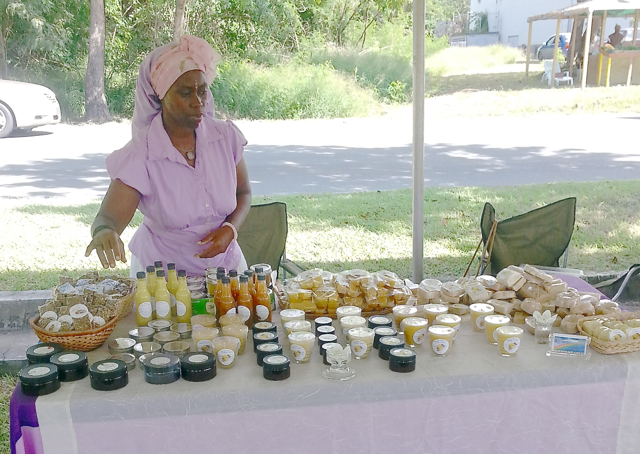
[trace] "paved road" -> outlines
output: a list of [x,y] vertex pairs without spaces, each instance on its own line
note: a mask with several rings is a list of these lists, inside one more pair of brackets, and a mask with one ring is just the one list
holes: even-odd
[[[425,186],[493,186],[570,181],[588,181],[637,178],[640,170],[640,152],[630,134],[640,123],[640,115],[575,115],[521,118],[431,119],[427,121],[425,136]],[[246,151],[254,195],[387,190],[412,187],[412,122],[410,109],[402,109],[386,116],[365,119],[238,122],[250,143]],[[86,199],[103,196],[109,182],[103,159],[113,150],[125,145],[131,132],[128,123],[111,123],[103,125],[60,125],[44,127],[24,135],[0,139],[0,197],[62,197]]]

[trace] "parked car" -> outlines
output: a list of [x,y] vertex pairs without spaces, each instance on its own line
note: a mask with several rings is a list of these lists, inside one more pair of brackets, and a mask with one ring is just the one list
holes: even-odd
[[632,43],[633,39],[634,29],[633,27],[629,28],[625,28],[620,31],[624,34],[623,43],[625,45],[633,45],[637,46],[640,45],[640,32],[638,33],[637,34],[636,39],[636,43],[634,44]]
[[[549,38],[543,45],[538,48],[537,53],[538,60],[553,59],[553,52],[555,41],[555,35]],[[560,49],[565,57],[567,58],[570,42],[571,37],[571,33],[559,33],[559,40],[558,49]]]
[[15,129],[31,130],[36,127],[51,124],[59,123],[61,118],[59,103],[54,93],[49,89],[41,85],[9,80],[0,80],[0,138],[6,137]]

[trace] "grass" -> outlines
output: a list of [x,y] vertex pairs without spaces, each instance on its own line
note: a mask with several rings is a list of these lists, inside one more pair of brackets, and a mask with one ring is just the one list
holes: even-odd
[[[628,181],[550,184],[511,187],[479,188],[425,188],[425,212],[424,269],[427,276],[461,276],[480,238],[479,219],[484,203],[491,202],[497,210],[497,219],[504,219],[568,196],[576,196],[578,200],[577,218],[567,266],[581,269],[587,273],[621,271],[636,261],[640,251],[640,201],[633,195],[640,192],[640,181]],[[254,204],[277,200],[287,202],[289,215],[288,256],[306,268],[319,267],[333,272],[354,268],[362,268],[372,271],[387,269],[405,277],[412,275],[411,194],[409,190],[340,194],[299,195],[254,198]],[[97,203],[78,205],[34,204],[28,201],[0,199],[0,226],[5,234],[5,240],[0,246],[0,290],[46,289],[54,286],[60,274],[77,276],[91,269],[101,269],[95,256],[84,258],[84,251],[89,238],[89,226],[98,207]],[[131,237],[134,229],[128,228],[123,235],[126,243]],[[127,266],[120,265],[117,272],[127,274]],[[141,218],[137,215],[133,224],[139,224]]]
[[3,375],[5,376],[0,376],[0,454],[9,454],[10,450],[10,433],[9,406],[10,398],[15,386],[17,379],[13,376]]

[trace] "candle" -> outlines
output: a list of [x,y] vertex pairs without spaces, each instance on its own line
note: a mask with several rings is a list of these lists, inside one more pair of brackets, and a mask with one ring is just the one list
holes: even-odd
[[495,315],[489,315],[484,318],[485,326],[485,330],[488,342],[493,345],[498,345],[497,336],[495,333],[496,329],[501,326],[509,325],[510,321],[510,318],[504,315],[493,314]]
[[453,341],[455,333],[455,329],[447,326],[439,325],[435,325],[428,328],[430,341],[433,353],[437,356],[443,356],[447,354]]
[[352,352],[357,359],[362,359],[367,358],[373,346],[374,333],[373,329],[365,327],[360,327],[354,328],[348,330],[347,338],[350,343],[350,345]]
[[362,327],[366,327],[366,319],[360,316],[354,315],[348,315],[350,316],[345,316],[340,319],[340,326],[345,337],[346,337],[348,330],[353,328]]
[[470,306],[470,311],[472,324],[474,331],[480,332],[485,329],[484,318],[488,315],[494,314],[494,309],[491,305],[484,303],[477,303]]
[[200,327],[193,330],[192,335],[193,340],[196,347],[198,351],[203,352],[212,352],[213,348],[212,341],[219,336],[219,329],[211,327]]
[[354,306],[341,306],[336,309],[336,313],[337,319],[340,322],[341,319],[346,316],[360,316],[362,311],[362,309],[358,307]]
[[404,318],[413,317],[417,316],[418,311],[419,310],[415,307],[404,305],[398,305],[393,308],[392,311],[395,321],[397,330],[402,333],[401,323]]
[[200,315],[195,315],[191,317],[191,324],[194,330],[197,327],[215,327],[215,323],[216,323],[214,315],[204,314],[198,314]]
[[284,329],[287,336],[293,332],[304,331],[311,332],[311,322],[306,320],[291,320],[284,323]]
[[401,330],[404,334],[405,340],[405,346],[414,347],[421,345],[427,335],[428,320],[420,317],[407,317],[401,321]]
[[495,330],[497,334],[497,340],[500,350],[501,356],[511,356],[517,353],[521,340],[521,336],[523,332],[522,328],[515,326],[507,326],[509,325],[499,327]]
[[291,350],[294,355],[295,363],[305,363],[309,361],[315,340],[315,336],[313,333],[305,331],[300,331],[294,332],[288,335]]
[[448,306],[441,304],[425,304],[422,308],[428,320],[430,325],[433,325],[435,318],[439,315],[448,313]]
[[222,327],[223,336],[228,336],[237,338],[240,342],[240,346],[239,348],[238,355],[243,355],[246,345],[247,338],[248,332],[248,327],[243,324],[231,324]]
[[217,359],[218,364],[221,368],[228,369],[233,367],[240,347],[240,341],[238,338],[229,336],[220,336],[212,340],[213,352]]
[[373,315],[375,316],[370,316],[368,319],[368,327],[372,329],[374,329],[379,326],[383,326],[392,327],[392,321],[389,317],[378,315]]
[[434,324],[448,326],[455,329],[456,333],[454,335],[454,340],[456,339],[457,335],[461,322],[461,318],[459,315],[451,314],[441,314],[437,316],[434,321]]
[[280,312],[280,316],[281,322],[284,325],[286,322],[294,320],[305,320],[305,311],[298,309],[285,309]]

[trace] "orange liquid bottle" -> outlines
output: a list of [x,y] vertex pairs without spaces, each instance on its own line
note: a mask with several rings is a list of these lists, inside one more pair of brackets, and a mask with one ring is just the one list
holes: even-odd
[[219,282],[222,282],[220,301],[219,305],[220,307],[220,312],[217,314],[218,318],[223,315],[227,314],[231,309],[235,309],[235,301],[231,293],[230,280],[229,276],[223,276]]
[[230,283],[232,295],[237,302],[239,294],[240,287],[237,270],[229,270]]
[[178,288],[178,280],[176,272],[176,267],[175,263],[167,263],[167,288],[171,295],[171,306],[172,316],[177,316],[176,307],[176,292]]
[[223,286],[222,279],[225,273],[218,270],[216,280],[217,280],[216,287],[215,295],[214,296],[214,300],[216,308],[216,318],[219,318],[221,309],[220,302],[222,291]]
[[254,273],[252,270],[251,270],[247,270],[243,273],[248,277],[248,283],[249,291],[253,299],[255,296]]
[[241,275],[239,279],[239,294],[237,300],[238,309],[238,313],[244,317],[245,323],[249,328],[252,328],[254,323],[254,309],[253,300],[249,292],[248,279],[247,275]]
[[258,274],[255,302],[255,321],[271,321],[272,317],[271,308],[271,302],[266,283],[266,276],[263,274]]

